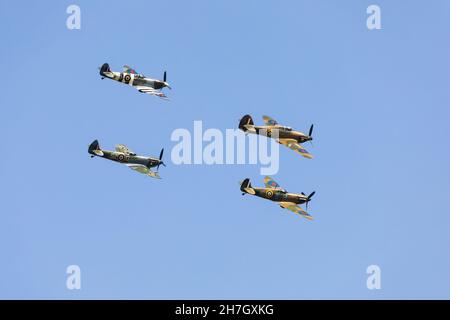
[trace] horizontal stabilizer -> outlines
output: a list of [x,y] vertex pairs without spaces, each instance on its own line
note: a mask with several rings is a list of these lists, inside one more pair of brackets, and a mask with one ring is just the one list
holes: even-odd
[[243,188],[243,192],[244,191],[249,194],[254,195],[256,194],[255,190],[252,188]]
[[96,155],[99,156],[104,156],[104,153],[100,150],[95,150],[91,151]]
[[246,125],[242,126],[246,129],[244,130],[247,134],[247,132],[252,133],[256,133],[256,130],[253,125]]

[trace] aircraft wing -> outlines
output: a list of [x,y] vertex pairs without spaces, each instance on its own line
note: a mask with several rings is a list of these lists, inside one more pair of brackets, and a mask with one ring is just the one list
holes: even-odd
[[123,67],[123,71],[124,73],[137,74],[137,73],[134,69],[127,65],[124,65]]
[[167,96],[162,92],[153,88],[146,86],[135,86],[135,87],[139,92],[154,95],[164,100],[169,100]]
[[268,116],[265,116],[264,114],[263,119],[266,125],[270,126],[274,126],[278,124],[277,121],[272,118]]
[[134,154],[134,152],[126,146],[122,144],[119,144],[115,146],[115,150],[118,152],[119,152],[126,154]]
[[296,140],[292,139],[278,139],[278,141],[279,143],[284,145],[298,153],[304,157],[311,159],[313,158],[313,155],[312,155],[297,142]]
[[134,164],[127,163],[126,165],[131,169],[143,174],[147,175],[153,178],[160,179],[162,179],[161,178],[158,173],[158,172],[153,171],[144,165]]
[[264,183],[267,188],[271,188],[275,189],[280,188],[279,184],[270,177],[268,176],[267,175],[264,179]]
[[294,203],[290,202],[280,202],[280,206],[293,212],[304,217],[305,218],[309,220],[313,220],[313,217],[310,215],[299,206]]

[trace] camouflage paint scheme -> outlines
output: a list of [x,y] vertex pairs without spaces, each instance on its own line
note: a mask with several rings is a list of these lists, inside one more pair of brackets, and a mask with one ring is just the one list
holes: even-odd
[[244,180],[241,184],[241,191],[245,194],[249,194],[276,202],[282,207],[302,216],[309,220],[314,219],[304,210],[297,205],[301,204],[308,203],[315,192],[313,192],[308,196],[302,193],[301,194],[289,193],[284,189],[282,189],[271,177],[267,176],[264,178],[265,188],[256,188],[252,186],[248,178]]
[[153,79],[146,77],[142,74],[137,73],[135,70],[126,65],[123,68],[123,72],[111,71],[108,63],[104,63],[100,68],[100,74],[102,77],[102,79],[107,78],[129,85],[135,88],[140,92],[149,94],[157,96],[162,99],[168,100],[167,96],[162,92],[160,90],[166,87],[171,89],[170,85],[166,82],[166,78],[167,74],[164,71],[164,80],[159,80]]
[[312,159],[314,157],[300,144],[314,139],[311,137],[313,126],[312,124],[308,135],[298,131],[292,130],[292,127],[281,126],[273,119],[268,116],[262,116],[266,126],[255,126],[253,120],[250,115],[245,115],[240,121],[239,128],[246,133],[249,133],[261,135],[271,138],[275,138],[278,143],[282,144],[295,151],[306,158]]
[[143,156],[138,156],[124,145],[120,144],[116,146],[115,151],[102,150],[99,145],[98,140],[94,140],[90,145],[88,149],[88,153],[91,154],[91,157],[95,157],[95,156],[121,163],[127,165],[131,169],[147,175],[151,177],[160,179],[159,175],[157,171],[156,172],[151,170],[152,167],[159,167],[159,165],[165,166],[164,162],[162,161],[162,157],[164,149],[161,150],[160,158],[147,157]]

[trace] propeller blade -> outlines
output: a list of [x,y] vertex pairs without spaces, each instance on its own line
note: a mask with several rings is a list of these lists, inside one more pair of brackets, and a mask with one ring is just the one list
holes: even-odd
[[311,138],[312,134],[314,125],[312,124],[310,128],[308,136],[309,135]]
[[164,72],[163,81],[166,82],[167,76],[167,74],[165,70]]
[[158,163],[157,168],[157,172],[159,170],[159,166],[162,165],[165,167],[166,167],[165,163],[161,161],[162,162]]
[[163,155],[164,151],[164,148],[162,148],[162,149],[159,156],[159,162],[157,166],[157,170],[159,170],[159,166],[162,165],[165,167],[166,166],[162,160]]
[[309,195],[308,196],[305,202],[306,204],[306,212],[308,209],[308,204],[312,197],[313,195],[314,197],[315,191],[314,191]]

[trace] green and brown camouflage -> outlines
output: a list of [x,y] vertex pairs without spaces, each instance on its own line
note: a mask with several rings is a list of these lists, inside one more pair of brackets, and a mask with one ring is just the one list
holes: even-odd
[[100,147],[98,140],[94,140],[89,146],[88,153],[91,154],[91,158],[95,157],[99,157],[103,158],[124,164],[131,169],[147,175],[154,178],[160,178],[157,171],[152,171],[151,168],[156,167],[158,171],[160,165],[166,166],[162,160],[164,149],[161,150],[159,158],[140,156],[137,155],[127,147],[125,145],[121,144],[116,145],[115,151],[103,150]]
[[287,209],[304,217],[312,221],[312,216],[300,207],[298,205],[302,204],[306,204],[306,208],[310,200],[315,193],[315,191],[308,195],[308,196],[303,193],[298,194],[296,193],[290,193],[285,190],[278,185],[271,177],[267,176],[264,178],[265,188],[257,187],[252,187],[249,179],[247,178],[240,183],[240,189],[243,195],[248,194],[276,202],[283,208]]
[[275,120],[268,116],[262,116],[265,123],[265,126],[256,126],[253,121],[252,117],[250,115],[246,115],[239,121],[239,128],[246,133],[256,134],[276,139],[275,140],[279,143],[284,145],[295,151],[306,158],[312,159],[314,157],[300,144],[313,140],[312,133],[314,125],[311,125],[308,134],[298,131],[293,130],[291,127],[283,126],[279,125]]

